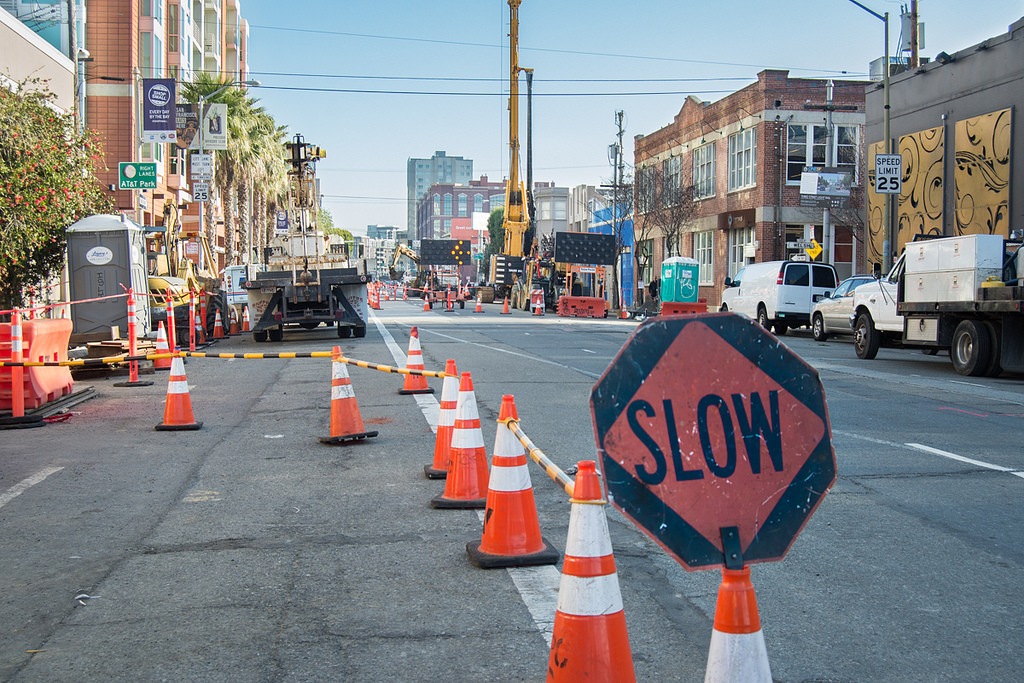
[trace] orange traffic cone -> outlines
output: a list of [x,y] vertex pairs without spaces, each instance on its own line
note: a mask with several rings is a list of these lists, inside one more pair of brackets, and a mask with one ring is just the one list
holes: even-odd
[[473,564],[481,568],[491,568],[553,564],[559,560],[559,553],[541,535],[525,449],[508,427],[508,419],[518,419],[513,396],[504,395],[500,411],[492,461],[481,542],[467,544],[467,551]]
[[403,286],[402,291],[402,299],[404,300],[408,300],[407,289],[407,287]]
[[442,386],[439,416],[436,434],[433,464],[424,466],[425,475],[430,479],[442,479],[446,478],[451,457],[451,440],[455,419],[459,389],[459,378],[454,360],[449,359],[446,363],[445,374]]
[[155,430],[163,431],[199,430],[202,426],[202,422],[196,422],[194,418],[183,361],[180,357],[173,357],[171,366],[163,422],[155,426]]
[[444,493],[431,500],[431,507],[448,509],[457,508],[485,508],[488,483],[488,469],[487,458],[471,376],[467,371],[461,375],[451,446],[451,458]]
[[321,443],[336,445],[351,441],[378,436],[378,431],[366,431],[358,407],[345,362],[341,360],[340,346],[334,346],[332,352],[332,376],[330,426],[330,437],[318,437]]
[[623,308],[620,312],[620,319],[629,319],[630,317],[629,311],[627,309]]
[[601,492],[601,488],[594,461],[583,461],[578,464],[567,539],[547,673],[547,681],[636,681],[626,624]]
[[[157,354],[166,354],[170,353],[165,330],[162,320],[158,325],[158,331],[155,349]],[[172,363],[172,358],[159,358],[154,360],[154,370],[170,370]]]
[[771,683],[772,679],[763,633],[761,628],[755,594],[750,578],[750,571],[748,566],[738,570],[722,569],[723,578],[718,593],[713,630],[705,679],[705,683],[722,683],[739,680],[757,683]]
[[241,328],[242,333],[251,331],[251,322],[249,310],[248,306],[246,305],[243,310],[242,329]]
[[424,297],[423,310],[424,312],[432,310],[430,305],[428,297]]
[[[414,326],[411,328],[406,370],[425,370],[418,334],[418,328]],[[418,374],[406,374],[403,387],[398,393],[403,394],[417,394],[434,393],[434,389],[428,386],[426,377]]]
[[478,294],[475,311],[477,313],[484,313],[484,310],[482,308],[482,299],[481,295]]
[[236,336],[240,333],[238,320],[236,311],[233,305],[229,307],[230,312],[229,319],[229,327],[228,334],[232,336]]
[[224,338],[225,335],[222,318],[221,319],[220,309],[218,308],[216,312],[214,327],[213,338],[216,339]]
[[510,314],[509,304],[509,300],[507,295],[504,300],[503,311],[502,309],[501,314],[505,314],[506,315]]

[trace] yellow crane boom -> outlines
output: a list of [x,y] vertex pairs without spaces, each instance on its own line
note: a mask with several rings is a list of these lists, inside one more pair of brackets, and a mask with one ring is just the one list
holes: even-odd
[[506,187],[505,206],[503,222],[504,234],[504,246],[503,253],[510,256],[519,257],[526,255],[527,248],[524,244],[524,238],[529,226],[529,216],[526,189],[519,176],[519,125],[518,102],[519,91],[518,82],[520,69],[518,59],[518,9],[522,0],[508,0],[510,11],[510,66],[509,131],[510,171]]

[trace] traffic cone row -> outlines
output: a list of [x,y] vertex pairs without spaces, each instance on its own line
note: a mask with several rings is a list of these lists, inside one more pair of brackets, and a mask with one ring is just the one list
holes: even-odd
[[714,623],[705,678],[705,683],[727,683],[731,681],[749,681],[753,683],[771,683],[772,679],[764,637],[761,628],[755,594],[750,578],[749,566],[737,570],[722,568],[722,578],[717,599]]
[[444,380],[443,379],[433,461],[431,465],[424,466],[425,475],[431,479],[444,479],[447,475],[451,453],[451,440],[455,419],[460,381],[454,360],[449,359],[446,363]]
[[[155,348],[157,355],[170,353],[163,321],[159,321],[158,328],[157,339]],[[170,370],[172,363],[172,359],[168,357],[154,359],[154,370]]]
[[216,311],[214,326],[213,339],[220,339],[226,337],[225,332],[221,315],[219,307]]
[[199,430],[202,426],[202,422],[197,422],[194,417],[182,357],[174,356],[171,364],[163,422],[155,426],[155,430],[163,431]]
[[483,531],[480,543],[467,543],[467,554],[477,567],[488,568],[553,564],[559,560],[559,553],[541,535],[525,449],[508,427],[508,421],[518,418],[513,396],[504,395],[500,409],[489,481]]
[[[418,334],[418,327],[411,328],[406,370],[425,370]],[[434,393],[434,389],[428,385],[427,380],[423,374],[405,374],[403,387],[398,393],[403,394],[415,394]]]
[[547,681],[636,681],[621,596],[595,461],[581,461],[575,479],[570,518],[547,672]]
[[467,371],[461,377],[451,444],[451,454],[444,493],[432,499],[430,505],[435,508],[485,508],[488,483],[488,465],[471,376]]
[[321,443],[335,445],[377,436],[378,431],[366,431],[358,406],[347,370],[347,364],[341,360],[340,346],[334,346],[332,350],[332,377],[330,419],[330,437],[318,437]]

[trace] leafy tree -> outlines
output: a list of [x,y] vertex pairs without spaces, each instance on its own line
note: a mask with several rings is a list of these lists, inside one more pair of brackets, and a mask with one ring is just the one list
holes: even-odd
[[487,223],[489,242],[484,255],[488,260],[491,254],[496,255],[500,253],[504,246],[504,238],[503,217],[504,211],[502,206],[491,211]]
[[12,90],[0,87],[0,310],[23,304],[22,289],[46,279],[62,268],[65,260],[66,228],[87,215],[112,211],[112,206],[93,173],[104,163],[101,147],[94,131],[76,133],[72,114],[58,114],[50,105],[55,97],[36,81],[25,81]]
[[329,210],[322,207],[323,206],[317,206],[317,226],[322,232],[330,234],[341,234],[346,231],[334,228],[334,223],[333,216]]

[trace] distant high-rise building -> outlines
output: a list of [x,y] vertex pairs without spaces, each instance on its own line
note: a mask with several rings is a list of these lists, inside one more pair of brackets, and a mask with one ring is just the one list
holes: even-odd
[[448,156],[445,151],[436,151],[433,156],[427,159],[409,158],[407,164],[407,218],[406,233],[409,238],[415,238],[417,229],[417,203],[432,185],[439,184],[464,185],[469,183],[473,176],[473,161],[459,156]]

